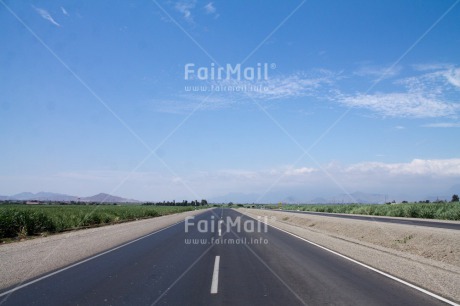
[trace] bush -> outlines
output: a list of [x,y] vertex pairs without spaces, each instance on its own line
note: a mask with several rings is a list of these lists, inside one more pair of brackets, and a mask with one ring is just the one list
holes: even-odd
[[18,236],[20,233],[28,235],[32,235],[37,234],[44,232],[53,232],[56,228],[51,219],[47,215],[42,212],[26,211],[17,210],[13,209],[2,209],[0,212],[0,238],[5,237],[9,237],[9,238]]
[[92,206],[74,205],[53,205],[41,206],[13,205],[2,205],[0,208],[0,239],[7,238],[21,237],[35,235],[45,232],[53,233],[83,227],[115,223],[120,221],[154,217],[178,212],[189,211],[194,207],[148,206],[150,207],[134,205],[129,206],[97,205]]
[[[372,205],[347,204],[341,205],[303,205],[300,209],[303,211],[356,214],[371,215],[395,217],[403,217],[450,220],[460,220],[460,205],[457,203],[448,203],[442,202],[442,204],[436,203],[429,203],[429,201],[424,201],[421,203],[406,203],[402,204],[380,205],[376,204]],[[299,208],[289,207],[286,209],[297,209]]]

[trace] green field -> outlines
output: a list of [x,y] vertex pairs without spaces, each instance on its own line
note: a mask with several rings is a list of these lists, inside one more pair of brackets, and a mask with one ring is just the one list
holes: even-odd
[[[282,209],[319,212],[368,215],[417,218],[452,220],[460,220],[460,203],[455,202],[453,203],[411,203],[384,205],[370,205],[354,204],[332,205],[284,205]],[[270,208],[276,208],[274,206]]]
[[93,206],[75,205],[0,205],[0,240],[7,238],[24,238],[28,236],[60,232],[68,230],[116,223],[145,218],[149,218],[181,212],[193,210],[193,207],[171,206],[167,206],[115,205],[99,205]]

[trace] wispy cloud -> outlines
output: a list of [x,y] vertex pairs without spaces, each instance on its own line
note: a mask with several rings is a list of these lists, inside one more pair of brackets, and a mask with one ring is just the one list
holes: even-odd
[[383,92],[372,94],[359,93],[351,95],[341,93],[334,97],[335,100],[349,107],[367,109],[384,116],[410,118],[425,118],[448,117],[455,117],[460,109],[460,105],[458,102],[458,90],[460,87],[460,69],[451,67],[447,69],[445,65],[440,71],[437,67],[429,66],[431,67],[417,67],[423,69],[424,73],[414,76],[401,79],[394,81],[395,86],[402,86],[404,89],[397,92]]
[[[338,192],[342,192],[320,168],[303,165],[298,167],[286,166],[275,168],[254,170],[250,169],[226,169],[188,173],[184,173],[179,177],[156,171],[131,173],[127,171],[83,171],[60,173],[45,177],[22,177],[0,176],[0,181],[3,185],[27,181],[34,185],[39,179],[42,189],[58,190],[73,194],[89,194],[109,190],[122,179],[129,175],[129,179],[119,192],[124,196],[138,199],[140,193],[144,200],[185,199],[191,198],[188,191],[183,189],[181,180],[187,181],[193,189],[207,198],[235,192],[263,194],[271,184],[281,176],[282,178],[277,185],[276,191],[281,198],[290,195],[297,195],[301,198],[305,199],[320,195],[331,195]],[[410,194],[420,199],[424,196],[444,190],[458,183],[460,178],[460,159],[414,159],[408,162],[394,163],[377,162],[373,161],[342,165],[336,162],[332,162],[323,166],[335,179],[349,191],[377,192],[384,193],[388,192]],[[75,190],[69,191],[67,186],[75,186]]]
[[285,171],[284,170],[284,175],[287,176],[295,176],[309,174],[314,173],[319,171],[318,169],[306,167],[302,167],[298,168],[292,168]]
[[432,71],[447,70],[455,66],[449,63],[423,63],[421,64],[415,64],[411,66],[414,70],[423,72]]
[[196,5],[196,1],[192,0],[194,1],[181,1],[176,3],[174,7],[179,13],[181,13],[184,20],[190,23],[194,23],[194,19],[192,14],[192,10],[194,9]]
[[257,98],[268,99],[276,99],[298,97],[312,95],[318,92],[318,90],[326,85],[331,85],[336,81],[339,76],[335,73],[327,70],[321,70],[313,74],[301,73],[284,76],[279,76],[271,78],[258,84],[267,89],[257,93]]
[[217,18],[219,17],[219,13],[218,15],[217,11],[216,7],[215,7],[213,2],[210,2],[203,7],[204,9],[206,14],[211,15],[215,18]]
[[427,160],[419,159],[415,159],[408,163],[392,163],[370,162],[366,162],[360,163],[350,166],[345,169],[346,172],[373,173],[378,173],[382,175],[401,175],[444,176],[460,176],[460,159]]
[[[237,192],[263,194],[270,185],[282,175],[274,191],[285,196],[292,194],[305,198],[321,195],[329,195],[344,192],[337,187],[336,182],[339,182],[346,190],[355,191],[388,193],[388,192],[409,194],[416,197],[424,197],[430,193],[445,190],[460,180],[460,159],[413,159],[412,161],[401,163],[366,162],[344,165],[334,162],[322,167],[328,171],[329,175],[322,171],[322,169],[313,167],[283,167],[274,169],[254,170],[236,169],[202,173],[188,178],[198,188],[203,185],[213,191],[201,190],[203,194],[213,194]],[[329,174],[335,178],[335,182],[331,181]]]
[[40,16],[54,25],[58,27],[60,27],[60,24],[54,20],[54,18],[49,14],[47,10],[40,8],[35,8],[36,11]]
[[402,66],[387,67],[383,66],[369,65],[365,64],[367,65],[363,65],[355,71],[354,72],[355,75],[362,76],[368,76],[377,79],[385,79],[394,77],[398,75],[399,75],[402,70]]
[[453,68],[443,72],[442,74],[447,80],[450,84],[459,88],[460,90],[460,68]]
[[62,7],[60,7],[63,14],[67,16],[69,16],[68,12],[67,11],[64,7],[60,6]]
[[[376,175],[390,179],[395,176],[402,175],[402,176],[439,177],[460,177],[460,159],[413,159],[412,161],[405,163],[364,162],[352,164],[347,166],[333,162],[322,167],[339,180],[344,181],[354,177],[355,178],[367,175],[369,180],[372,180],[371,176]],[[229,180],[259,180],[266,182],[283,175],[285,182],[289,182],[292,178],[296,182],[309,182],[315,179],[323,179],[327,177],[320,168],[310,167],[288,167],[260,170],[229,169],[211,173],[201,173],[199,176],[218,178]]]
[[443,122],[439,123],[434,123],[422,125],[422,127],[435,128],[460,128],[460,122],[453,122],[455,123],[449,122]]
[[444,69],[435,70],[419,75],[402,79],[397,82],[405,86],[409,91],[414,92],[429,92],[437,94],[443,94],[449,92],[454,92],[458,93],[458,89],[460,89],[460,68],[452,66]]
[[[257,80],[248,80],[232,78],[220,80],[202,81],[195,79],[186,82],[185,87],[195,87],[196,90],[185,90],[185,99],[179,99],[185,102],[195,95],[208,93],[213,90],[215,97],[220,99],[219,106],[227,107],[243,100],[255,99],[264,101],[292,99],[306,97],[339,104],[351,108],[367,110],[385,117],[414,118],[456,118],[460,111],[460,69],[452,65],[447,65],[424,67],[417,67],[413,76],[402,78],[397,78],[388,83],[390,89],[375,93],[364,93],[360,92],[352,93],[348,87],[343,87],[343,81],[349,80],[350,76],[344,75],[343,71],[332,71],[325,69],[316,69],[288,74],[271,74],[270,70],[267,79]],[[374,71],[366,70],[367,75],[377,76],[386,68],[379,68]],[[215,105],[207,104],[203,108],[216,109]],[[402,70],[397,67],[396,71]],[[394,71],[393,76],[398,74]]]
[[218,88],[230,88],[239,89],[232,91],[233,96],[237,96],[256,99],[270,100],[275,99],[285,99],[316,95],[320,96],[319,91],[323,91],[327,85],[332,85],[336,80],[340,79],[340,74],[327,70],[322,69],[308,72],[301,72],[288,75],[282,75],[270,76],[265,80],[250,81],[246,80],[235,80],[235,79],[215,81],[212,85]]
[[208,4],[204,6],[205,12],[208,14],[214,14],[216,12],[216,8],[214,6],[212,2],[208,3]]
[[360,94],[353,96],[343,96],[340,100],[341,103],[349,107],[367,109],[378,113],[384,116],[394,117],[415,118],[430,118],[454,116],[458,110],[458,106],[440,100],[435,97],[431,97],[420,93],[380,93],[376,94]]
[[[321,92],[329,90],[328,85],[332,86],[336,80],[340,79],[340,73],[336,73],[328,70],[315,70],[307,73],[301,72],[289,75],[283,75],[271,76],[266,80],[256,80],[252,81],[246,80],[229,79],[204,81],[194,79],[184,82],[183,93],[174,97],[165,99],[156,99],[148,102],[148,109],[152,109],[159,112],[174,113],[182,113],[191,111],[201,103],[200,110],[215,110],[244,105],[255,105],[249,100],[254,99],[265,101],[311,96],[322,96]],[[205,104],[201,102],[205,100]]]

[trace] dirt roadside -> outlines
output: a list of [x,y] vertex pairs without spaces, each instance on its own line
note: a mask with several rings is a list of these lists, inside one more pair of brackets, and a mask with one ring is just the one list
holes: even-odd
[[23,282],[46,273],[66,266],[125,243],[181,221],[187,216],[198,215],[206,210],[197,210],[182,213],[135,221],[89,229],[80,230],[14,243],[0,245],[0,289],[4,289]]
[[357,220],[345,219],[268,210],[254,209],[238,209],[239,212],[254,218],[259,216],[268,218],[268,223],[371,266],[457,302],[460,302],[460,232],[455,230],[431,228],[402,224],[394,224]]

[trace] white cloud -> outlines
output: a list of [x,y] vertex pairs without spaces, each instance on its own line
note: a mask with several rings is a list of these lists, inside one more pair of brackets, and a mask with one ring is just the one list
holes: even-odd
[[39,8],[35,8],[35,9],[40,16],[46,20],[47,20],[54,25],[60,27],[60,24],[56,22],[50,14],[45,9]]
[[443,72],[443,75],[447,80],[450,84],[456,87],[460,88],[460,68],[453,68]]
[[457,110],[459,109],[458,105],[442,101],[436,97],[431,97],[422,93],[379,93],[375,94],[360,94],[353,96],[343,96],[339,101],[349,107],[367,109],[376,112],[385,116],[395,117],[418,118],[431,118],[452,116],[456,114]]
[[[263,185],[276,179],[282,176],[282,185],[287,185],[294,183],[322,184],[329,180],[329,184],[335,184],[330,181],[330,175],[338,181],[346,185],[350,183],[358,183],[365,187],[368,182],[386,180],[390,181],[397,177],[402,180],[407,179],[410,184],[411,177],[428,178],[428,177],[441,178],[460,178],[460,159],[454,158],[452,159],[414,159],[410,162],[404,163],[366,162],[357,163],[346,166],[334,162],[321,168],[309,167],[282,167],[273,169],[257,170],[245,170],[241,169],[229,170],[224,170],[213,173],[202,173],[201,178],[210,177],[214,180],[233,181],[243,184],[261,183]],[[362,177],[366,177],[366,181],[362,181]],[[327,175],[324,171],[328,171]]]
[[353,73],[356,75],[361,76],[368,76],[373,77],[377,79],[384,79],[391,78],[396,76],[401,72],[402,68],[401,66],[394,66],[386,67],[371,65],[363,65]]
[[303,72],[288,75],[268,76],[267,80],[258,80],[254,81],[242,80],[223,80],[214,82],[213,85],[222,88],[238,88],[241,90],[233,91],[233,95],[239,96],[244,98],[250,97],[254,99],[262,99],[266,100],[277,99],[283,99],[319,95],[318,91],[323,90],[323,87],[332,85],[336,80],[340,78],[340,73],[336,73],[326,70],[317,70],[309,73]]
[[450,91],[455,91],[459,85],[460,81],[460,69],[452,67],[451,68],[432,71],[423,74],[410,77],[402,79],[397,81],[396,84],[400,84],[406,87],[408,91],[413,92],[422,92],[440,95]]
[[177,11],[181,13],[183,18],[188,22],[193,23],[194,21],[192,14],[192,10],[194,9],[196,5],[196,1],[179,1],[181,2],[177,2],[174,7]]
[[[321,168],[309,167],[285,167],[274,169],[256,171],[242,170],[227,170],[219,172],[218,176],[224,175],[227,178],[233,177],[238,179],[245,178],[250,180],[255,179],[268,178],[268,181],[281,175],[288,181],[291,179],[298,181],[298,177],[303,177],[306,183],[316,179],[321,181],[323,177],[327,177],[324,170],[339,181],[343,181],[344,178],[350,178],[352,174],[358,176],[368,175],[368,180],[372,181],[375,174],[380,178],[392,178],[395,176],[409,176],[456,177],[460,178],[460,159],[454,158],[452,159],[415,159],[406,163],[363,162],[345,166],[334,162]],[[365,181],[361,183],[365,186]]]
[[260,85],[267,88],[268,90],[260,92],[261,98],[277,99],[282,98],[296,97],[310,95],[324,85],[332,83],[335,75],[326,71],[323,75],[317,76],[310,76],[306,74],[296,74],[271,78],[266,81],[261,83]]
[[423,72],[430,71],[434,71],[445,70],[449,69],[453,67],[453,65],[448,63],[423,63],[425,64],[420,64],[412,65],[412,68],[417,71],[421,71]]
[[213,3],[214,2],[212,2],[208,3],[208,4],[204,6],[204,9],[207,14],[212,14],[216,13],[216,9]]
[[195,188],[199,189],[203,195],[210,192],[211,196],[235,192],[248,193],[262,195],[269,191],[267,199],[278,201],[273,195],[285,197],[291,195],[305,200],[317,196],[330,197],[338,193],[345,193],[358,191],[370,193],[381,193],[406,194],[413,198],[422,198],[428,195],[440,194],[460,181],[460,159],[435,159],[431,160],[415,159],[406,163],[365,162],[353,164],[346,166],[335,163],[323,166],[327,173],[320,168],[304,167],[283,167],[275,169],[255,170],[226,170],[194,176],[189,178]]
[[220,16],[217,12],[217,11],[216,7],[215,7],[213,2],[209,2],[208,4],[203,7],[205,12],[207,15],[211,15],[216,19]]
[[217,80],[208,82],[204,81],[191,80],[184,83],[183,94],[179,95],[170,99],[159,99],[148,101],[147,109],[153,109],[154,111],[170,113],[182,113],[191,111],[201,104],[200,110],[215,110],[239,106],[243,104],[250,105],[254,105],[248,100],[255,99],[267,101],[270,100],[295,98],[298,97],[321,95],[317,92],[324,91],[325,87],[330,86],[338,79],[340,78],[340,74],[325,70],[318,70],[310,73],[299,73],[288,75],[280,75],[273,77],[269,76],[267,80],[258,81],[232,80]]
[[69,16],[68,12],[67,11],[64,7],[60,6],[62,7],[60,7],[63,14],[67,16]]
[[304,167],[300,167],[300,168],[289,169],[284,172],[284,175],[287,176],[292,176],[310,174],[318,171],[317,169],[313,168]]
[[372,94],[358,93],[353,95],[347,94],[338,94],[332,99],[349,107],[367,109],[385,116],[411,118],[426,118],[449,117],[455,117],[460,108],[458,92],[460,85],[460,69],[451,67],[446,69],[444,65],[441,70],[436,70],[439,66],[431,66],[427,67],[416,67],[420,71],[429,71],[418,75],[397,80],[393,83],[404,88],[396,92],[384,92]]
[[434,123],[422,125],[422,127],[437,128],[459,128],[460,126],[460,122],[453,122],[455,123],[449,122],[443,122],[441,123]]
[[396,176],[401,175],[410,175],[433,176],[460,176],[460,159],[425,160],[421,159],[415,159],[408,163],[393,163],[371,162],[365,162],[352,165],[345,169],[346,172],[375,174]]
[[[457,85],[460,85],[460,69],[452,67],[435,70],[431,65],[430,69],[421,74],[392,81],[392,85],[399,88],[390,92],[368,93],[359,93],[351,94],[349,89],[342,91],[340,81],[346,78],[341,71],[332,71],[324,69],[319,69],[294,73],[285,75],[275,74],[269,70],[267,80],[238,80],[234,78],[219,80],[202,81],[195,79],[186,82],[185,87],[195,87],[199,90],[183,90],[188,97],[184,101],[189,109],[191,104],[187,102],[193,95],[205,95],[213,91],[213,95],[221,100],[218,105],[227,107],[249,99],[256,99],[265,101],[307,97],[331,101],[352,108],[359,108],[369,110],[383,116],[407,118],[422,118],[457,117],[460,110],[460,99]],[[209,109],[217,109],[213,103],[208,103],[204,106]],[[381,73],[380,68],[372,72],[368,69],[365,73],[374,74]],[[402,68],[395,68],[394,71],[398,71]]]
[[[231,169],[185,173],[179,173],[180,176],[174,176],[164,172],[141,172],[131,173],[127,171],[85,171],[61,173],[49,176],[18,177],[0,176],[0,186],[19,192],[26,190],[36,192],[42,190],[72,194],[91,195],[102,191],[109,192],[122,181],[126,180],[122,187],[113,193],[126,197],[143,200],[170,200],[194,199],[196,195],[208,198],[236,192],[260,195],[270,190],[266,199],[273,201],[278,201],[288,196],[293,196],[301,201],[320,196],[330,197],[336,194],[359,191],[369,193],[378,193],[407,194],[414,198],[421,199],[428,195],[441,195],[452,186],[460,183],[460,158],[452,159],[414,159],[408,162],[388,163],[371,161],[345,165],[334,162],[324,166],[328,173],[323,172],[319,167],[297,166],[299,167],[287,166],[275,168],[254,170],[250,169]],[[192,188],[193,193],[182,184],[185,183]]]

